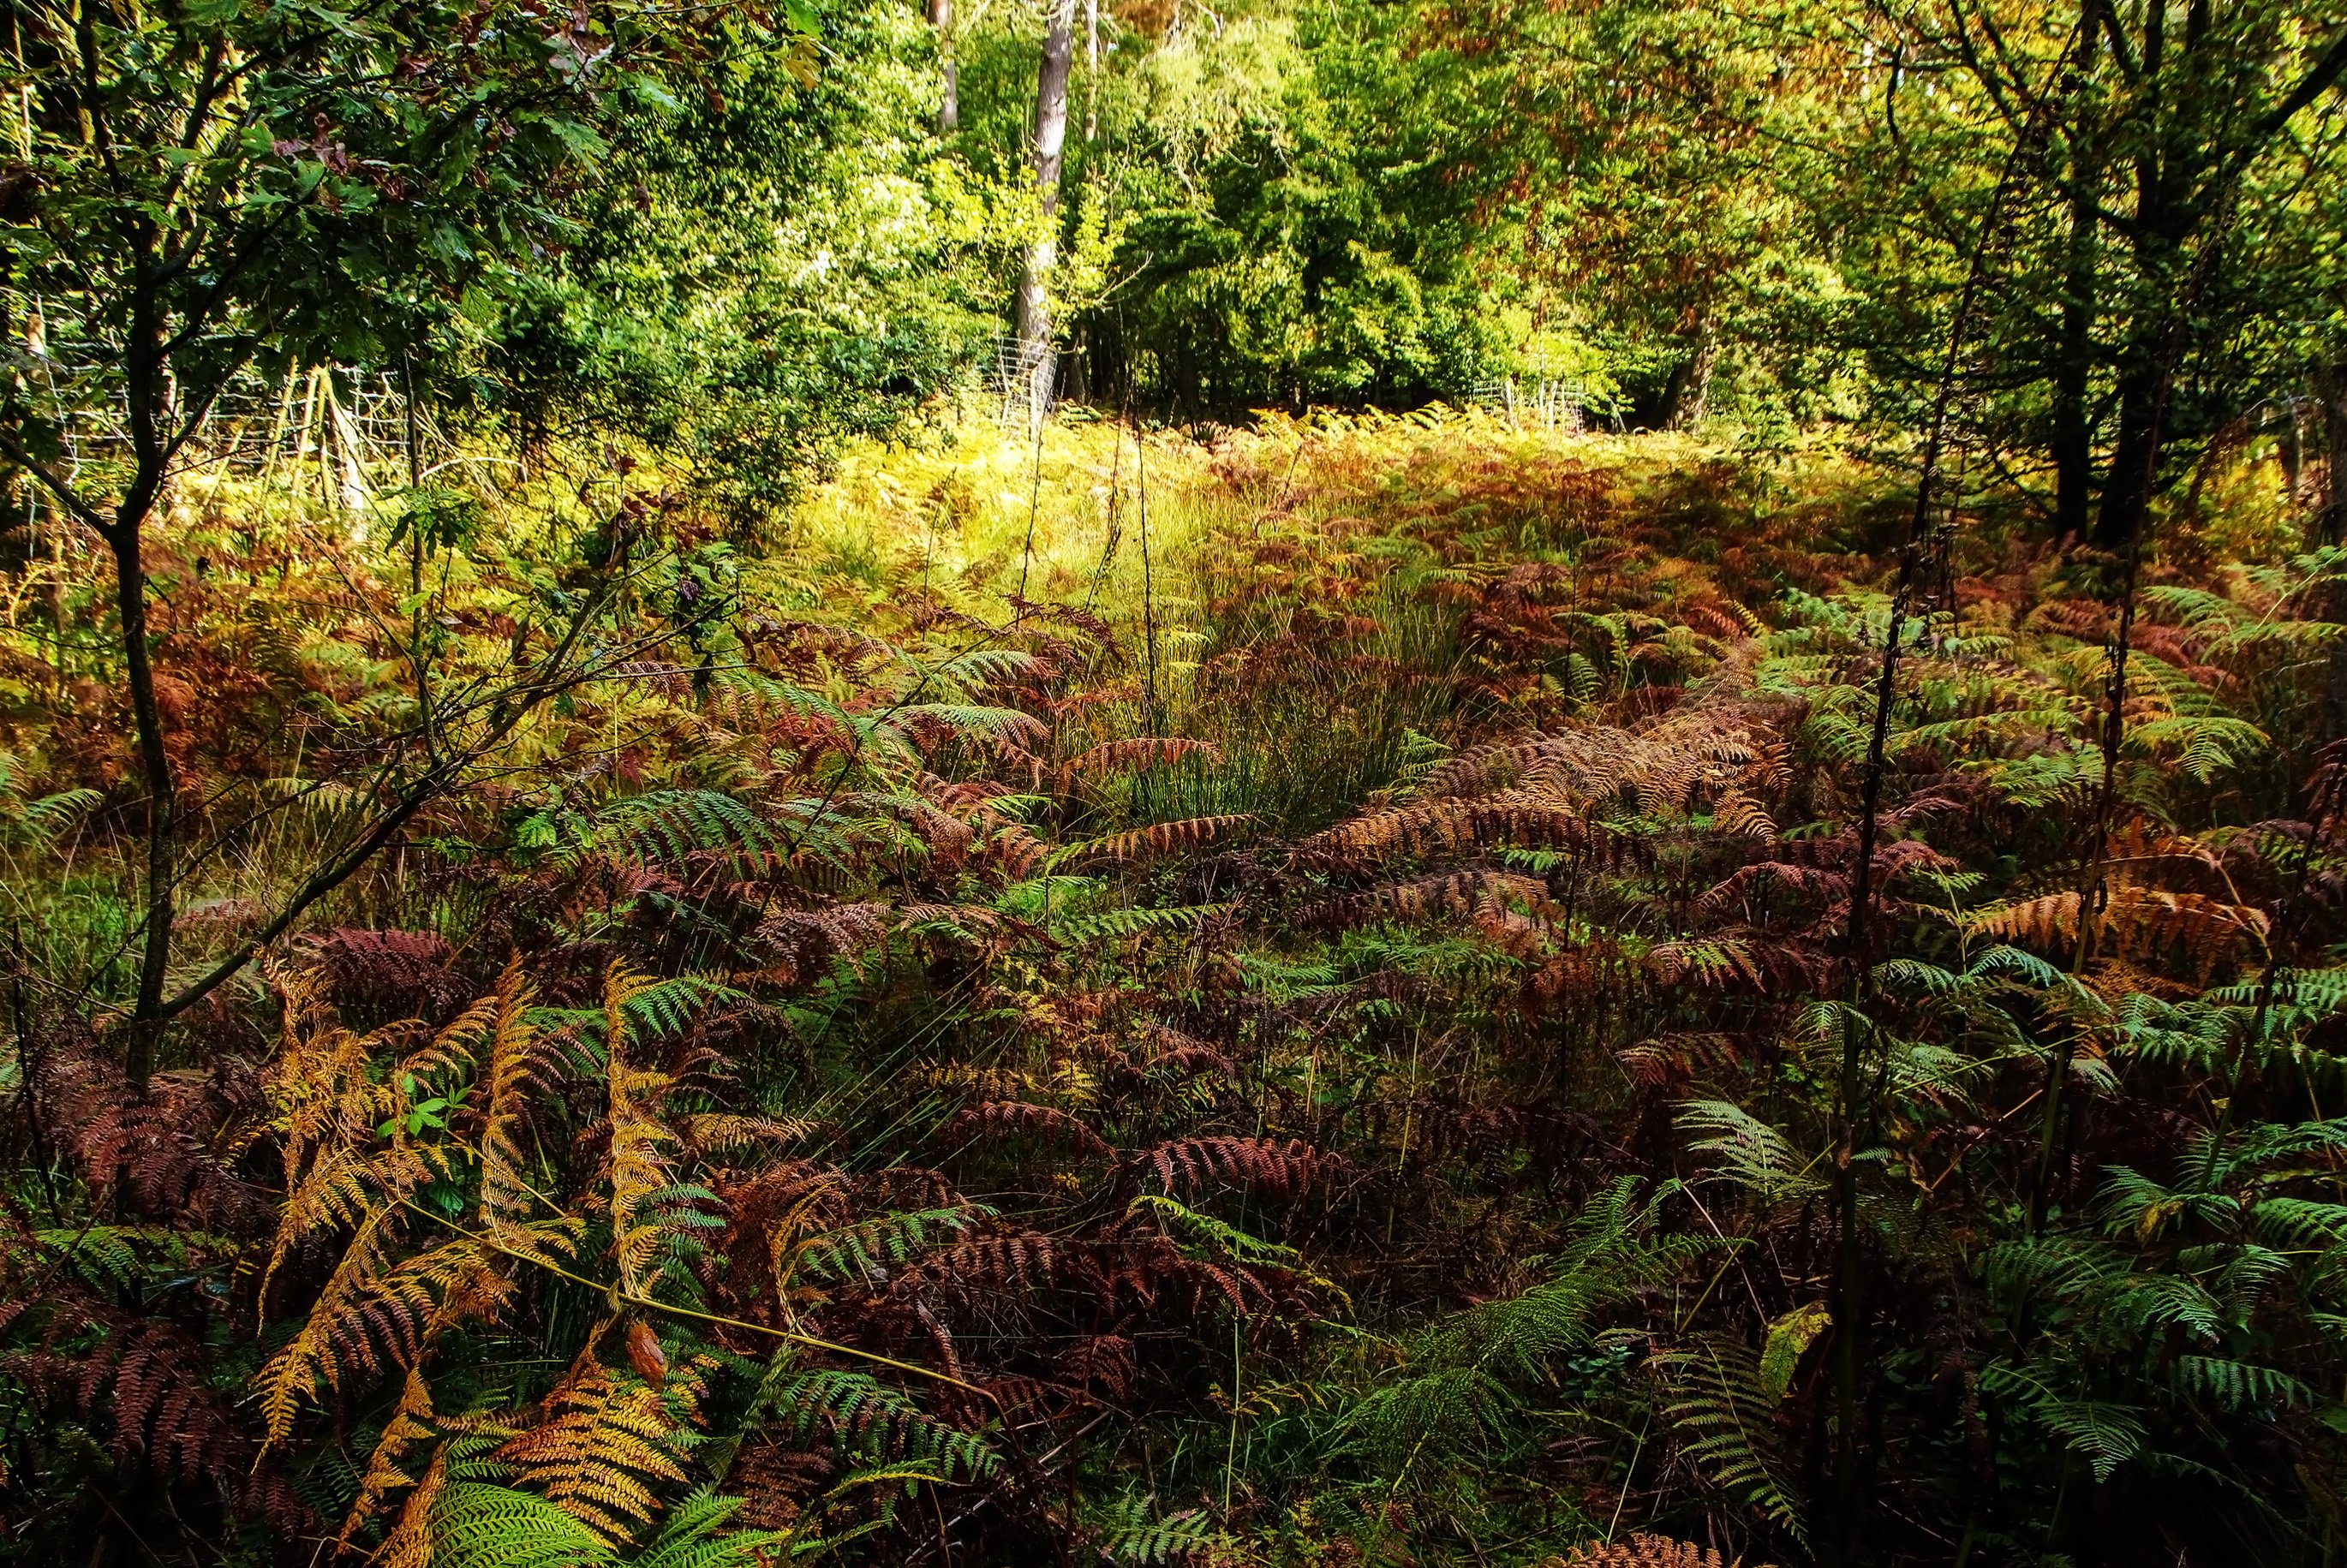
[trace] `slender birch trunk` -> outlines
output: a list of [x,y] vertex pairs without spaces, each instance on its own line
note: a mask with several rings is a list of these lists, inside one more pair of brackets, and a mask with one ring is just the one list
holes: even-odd
[[1098,131],[1098,94],[1100,73],[1100,0],[1086,0],[1087,102],[1084,138],[1088,146],[1096,138]]
[[1048,293],[1048,279],[1055,259],[1057,212],[1068,117],[1068,92],[1072,62],[1074,0],[1051,0],[1039,67],[1034,164],[1043,224],[1030,250],[1019,286],[1016,327],[1020,365],[1038,379],[1034,394],[1037,407],[1048,401],[1049,388],[1040,384],[1050,373],[1048,363],[1052,327]]

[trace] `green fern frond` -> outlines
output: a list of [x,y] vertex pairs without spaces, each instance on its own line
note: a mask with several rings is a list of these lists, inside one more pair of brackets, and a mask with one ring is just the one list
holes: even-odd
[[2230,1413],[2244,1413],[2284,1406],[2311,1408],[2320,1402],[2313,1390],[2300,1380],[2276,1368],[2228,1358],[2189,1355],[2178,1358],[2173,1373],[2178,1392],[2211,1401]]
[[935,1466],[942,1474],[969,1479],[994,1474],[1000,1461],[983,1438],[951,1426],[925,1412],[908,1398],[866,1373],[836,1368],[815,1368],[795,1373],[777,1384],[770,1396],[774,1409],[789,1417],[803,1441],[821,1430],[828,1431],[843,1451]]
[[448,1483],[440,1491],[432,1513],[432,1568],[600,1568],[615,1561],[611,1549],[569,1513],[533,1493],[484,1481],[467,1481]]
[[775,1553],[787,1553],[793,1541],[791,1533],[773,1531],[726,1531],[725,1526],[744,1504],[742,1499],[717,1495],[706,1486],[684,1497],[670,1511],[658,1535],[629,1562],[631,1568],[764,1568]]
[[1983,1370],[1978,1382],[1983,1391],[2015,1406],[2090,1465],[2096,1481],[2106,1481],[2124,1464],[2142,1453],[2147,1434],[2141,1409],[2120,1402],[2075,1396],[2062,1390],[2034,1368],[1999,1362]]
[[1721,1176],[1750,1193],[1759,1202],[1769,1204],[1797,1201],[1820,1189],[1822,1181],[1810,1173],[1819,1163],[1817,1156],[1805,1156],[1781,1130],[1762,1121],[1731,1102],[1721,1101],[1692,1101],[1679,1105],[1674,1118],[1682,1132],[1710,1134],[1689,1144],[1691,1152],[1711,1155]]
[[1207,1514],[1202,1510],[1187,1510],[1162,1518],[1155,1516],[1153,1499],[1127,1495],[1112,1501],[1091,1526],[1097,1551],[1106,1562],[1153,1564],[1178,1563],[1228,1544],[1229,1536],[1214,1529]]
[[1662,1411],[1678,1433],[1681,1451],[1707,1480],[1799,1540],[1806,1535],[1775,1418],[1776,1405],[1758,1358],[1749,1348],[1731,1341],[1706,1338],[1686,1348],[1659,1354],[1651,1362],[1669,1390]]
[[682,868],[695,855],[721,854],[740,876],[751,875],[771,856],[778,841],[770,826],[741,802],[720,791],[705,790],[662,790],[615,802],[602,810],[595,825],[594,840],[636,860]]
[[878,1276],[937,1245],[938,1239],[957,1235],[993,1213],[983,1205],[962,1204],[921,1210],[891,1213],[809,1237],[796,1247],[801,1266],[815,1277],[838,1279]]

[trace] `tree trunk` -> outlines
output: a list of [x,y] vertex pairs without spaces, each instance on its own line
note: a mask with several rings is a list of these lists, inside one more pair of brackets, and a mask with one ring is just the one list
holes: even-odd
[[1098,96],[1100,67],[1100,0],[1086,0],[1087,102],[1084,138],[1088,146],[1095,139],[1098,132]]
[[173,932],[176,875],[176,784],[166,744],[149,645],[142,531],[162,492],[168,457],[162,424],[170,408],[161,329],[142,264],[125,365],[128,434],[136,467],[104,537],[117,561],[117,606],[126,661],[126,673],[149,799],[144,935],[137,999],[127,1042],[125,1067],[132,1084],[143,1088],[153,1066],[156,1045],[165,1024],[161,1010]]
[[2075,133],[2079,149],[2074,157],[2060,331],[2060,355],[2055,376],[2053,451],[2056,477],[2056,536],[2065,542],[2084,539],[2089,530],[2094,477],[2092,420],[2089,408],[2096,289],[2099,170],[2093,163],[2084,126]]
[[929,18],[936,32],[941,62],[942,91],[938,118],[938,131],[940,136],[951,135],[958,128],[958,67],[953,40],[953,0],[929,0]]
[[2137,349],[2122,359],[2119,374],[2117,433],[2092,536],[2095,544],[2111,551],[2124,548],[2141,527],[2147,508],[2162,441],[2160,409],[2163,376],[2149,350]]
[[127,1046],[126,1070],[134,1085],[143,1085],[152,1070],[173,927],[176,787],[164,737],[149,647],[139,516],[108,535],[117,567],[117,598],[132,709],[149,795],[144,942],[136,1005]]
[[1697,324],[1694,342],[1686,358],[1674,371],[1666,386],[1659,421],[1664,429],[1690,430],[1704,416],[1717,354],[1716,334],[1707,313]]
[[1050,374],[1049,354],[1052,328],[1048,294],[1048,281],[1056,253],[1056,219],[1068,117],[1068,92],[1072,59],[1074,0],[1052,0],[1039,64],[1034,160],[1042,225],[1030,250],[1018,290],[1016,331],[1021,369],[1038,379],[1035,395],[1038,406],[1048,401],[1049,389],[1040,383]]
[[[2326,461],[2311,534],[2317,546],[2335,546],[2347,541],[2347,363],[2342,363],[2318,383],[2326,442]],[[2347,645],[2334,644],[2328,653],[2321,738],[2326,742],[2347,737]],[[2333,584],[2330,589],[2326,617],[2334,621],[2347,620],[2347,584]]]
[[2336,545],[2347,539],[2347,364],[2342,364],[2322,379],[2319,390],[2326,443],[2324,470],[2314,536],[2318,545]]
[[2287,417],[2278,439],[2278,455],[2283,476],[2283,498],[2286,510],[2294,516],[2300,512],[2303,503],[2304,452],[2302,408],[2294,398],[2285,411]]

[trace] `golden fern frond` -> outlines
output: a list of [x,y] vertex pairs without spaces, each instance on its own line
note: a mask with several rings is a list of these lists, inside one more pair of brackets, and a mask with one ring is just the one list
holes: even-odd
[[2105,919],[2123,933],[2119,951],[2126,956],[2147,956],[2176,949],[2204,977],[2219,962],[2243,949],[2263,947],[2270,925],[2264,911],[2200,894],[2138,888],[2114,889]]
[[348,1138],[363,1134],[374,1104],[374,1087],[366,1071],[371,1041],[343,1028],[316,995],[320,981],[315,973],[274,971],[273,977],[281,990],[282,1020],[279,1049],[267,1083],[278,1129],[282,1132],[289,1184],[318,1146],[337,1131]]
[[1773,838],[1777,832],[1776,823],[1768,813],[1758,801],[1732,787],[1722,791],[1713,805],[1712,818],[1714,829],[1720,833],[1737,836]]
[[359,1531],[371,1522],[387,1496],[418,1483],[400,1468],[400,1462],[418,1440],[434,1435],[429,1423],[434,1414],[429,1386],[419,1369],[410,1369],[397,1407],[373,1450],[359,1493],[334,1542],[335,1552],[345,1551]]
[[[322,982],[316,971],[276,972],[284,1018],[280,1050],[264,1084],[274,1112],[272,1125],[282,1133],[286,1196],[280,1206],[278,1229],[261,1283],[261,1300],[293,1245],[322,1230],[361,1225],[366,1214],[394,1205],[446,1169],[446,1153],[416,1146],[405,1134],[412,1071],[403,1070],[378,1082],[368,1068],[385,1034],[357,1035],[343,1027],[318,996]],[[442,1064],[456,1062],[463,1038],[461,1018],[425,1050]],[[386,1116],[391,1122],[387,1142],[376,1131]]]
[[314,1392],[318,1378],[324,1376],[332,1385],[339,1379],[339,1365],[333,1354],[336,1335],[346,1328],[353,1305],[363,1298],[383,1267],[389,1239],[384,1234],[390,1210],[377,1207],[363,1220],[296,1337],[263,1367],[260,1378],[268,1443],[275,1443],[289,1436],[303,1399]]
[[766,1143],[780,1145],[796,1142],[822,1130],[823,1123],[808,1118],[779,1118],[723,1112],[685,1114],[675,1121],[683,1143],[693,1152],[708,1153]]
[[[2270,924],[2264,911],[2198,894],[2123,885],[2112,887],[2094,930],[2096,951],[2106,957],[2140,959],[2179,954],[2204,977],[2219,962],[2245,948],[2263,947]],[[1967,923],[1971,931],[2056,951],[2075,945],[2078,938],[2082,896],[2072,890],[1984,911]]]
[[292,1246],[304,1236],[329,1226],[357,1225],[374,1204],[365,1176],[374,1161],[354,1150],[342,1149],[323,1153],[304,1173],[289,1164],[289,1192],[280,1209],[278,1232],[261,1277],[259,1296],[265,1304],[272,1280]]
[[660,1119],[659,1109],[671,1081],[661,1071],[631,1066],[626,1059],[627,1039],[626,1002],[650,983],[616,960],[607,973],[604,997],[607,1037],[610,1142],[612,1248],[622,1294],[637,1296],[646,1295],[647,1273],[657,1255],[667,1227],[661,1201],[675,1184],[668,1152],[679,1139]]
[[386,1267],[392,1238],[387,1207],[364,1221],[294,1338],[263,1366],[259,1378],[269,1445],[289,1437],[303,1399],[315,1396],[320,1384],[339,1391],[346,1376],[377,1376],[391,1365],[415,1367],[434,1334],[451,1321],[492,1311],[510,1293],[510,1286],[494,1272],[479,1238],[464,1235]]
[[2074,890],[2011,904],[1980,913],[1967,922],[1968,930],[2046,949],[2075,942],[2081,896]]
[[494,991],[471,1002],[418,1050],[401,1061],[392,1078],[395,1084],[404,1074],[421,1079],[444,1071],[470,1078],[477,1065],[479,1044],[492,1038],[498,1017],[498,993]]
[[537,1030],[528,1018],[536,992],[522,971],[518,953],[509,962],[488,999],[489,1082],[480,1142],[481,1183],[480,1205],[484,1232],[496,1245],[509,1254],[543,1262],[551,1261],[542,1248],[550,1238],[567,1257],[570,1249],[561,1245],[562,1232],[529,1224],[539,1197],[523,1175],[524,1156],[518,1135],[526,1096],[546,1087],[538,1073]]
[[522,1480],[609,1543],[624,1543],[660,1515],[659,1488],[686,1481],[686,1445],[698,1420],[703,1366],[694,1359],[673,1367],[657,1389],[633,1372],[618,1372],[597,1362],[577,1370],[548,1398],[547,1419],[503,1445],[497,1457],[514,1466]]
[[372,1568],[429,1568],[437,1539],[431,1522],[446,1483],[447,1450],[444,1447],[436,1450],[428,1468],[409,1494],[394,1526],[374,1557]]

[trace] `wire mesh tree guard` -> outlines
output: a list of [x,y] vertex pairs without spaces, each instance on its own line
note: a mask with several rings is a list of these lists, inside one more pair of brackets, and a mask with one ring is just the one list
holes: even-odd
[[999,329],[992,339],[988,390],[994,401],[997,422],[1007,431],[1037,431],[1051,418],[1056,405],[1059,357],[1053,343],[1024,341],[1009,329]]
[[[238,372],[211,397],[173,459],[169,477],[236,475],[272,483],[341,514],[362,518],[382,496],[452,462],[472,463],[422,409],[410,410],[397,377],[384,368],[321,364],[271,378],[250,369]],[[58,476],[77,488],[105,482],[108,468],[127,475],[135,464],[121,361],[102,344],[49,336],[45,323],[56,319],[36,309],[29,313],[22,351],[9,356],[37,417],[52,433]],[[185,388],[167,379],[163,424],[168,437],[179,434],[189,415]]]
[[1469,400],[1471,405],[1501,415],[1521,428],[1532,428],[1575,436],[1585,432],[1589,415],[1586,385],[1583,378],[1530,378],[1521,381],[1512,376],[1477,384],[1471,389]]

